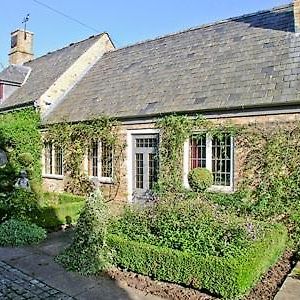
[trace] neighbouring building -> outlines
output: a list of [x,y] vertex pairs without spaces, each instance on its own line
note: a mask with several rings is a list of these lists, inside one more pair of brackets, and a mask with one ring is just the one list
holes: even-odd
[[[10,56],[11,65],[0,74],[0,113],[35,105],[40,111],[43,127],[62,122],[78,122],[87,121],[101,115],[112,116],[121,122],[121,138],[127,143],[126,154],[122,169],[121,187],[118,192],[118,200],[134,201],[135,196],[146,194],[153,184],[154,163],[160,131],[153,126],[159,117],[173,113],[193,115],[200,114],[214,121],[230,120],[237,124],[282,122],[300,120],[300,1],[296,0],[293,4],[201,26],[115,50],[108,34],[104,33],[32,60],[32,34],[28,33],[28,43],[23,43],[24,32],[18,30],[12,34],[12,50]],[[220,145],[218,140],[208,136],[196,140],[192,138],[184,144],[183,177],[184,186],[188,186],[187,174],[190,169],[201,166],[210,169],[214,176],[214,188],[223,191],[234,191],[238,177],[239,160],[232,136],[224,134],[225,151],[218,151]],[[112,178],[113,166],[109,166],[113,153],[100,142],[93,145],[91,163],[86,165],[88,175],[97,177],[105,186],[113,186]],[[52,190],[63,190],[63,154],[60,149],[45,149],[43,160],[43,174],[45,187]]]

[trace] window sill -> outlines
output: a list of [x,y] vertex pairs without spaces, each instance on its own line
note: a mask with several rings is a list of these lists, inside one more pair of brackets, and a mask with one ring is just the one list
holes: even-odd
[[90,176],[88,177],[92,180],[95,179],[93,180],[98,180],[100,183],[105,184],[114,184],[113,179],[114,178],[106,177],[98,177]]
[[49,174],[43,174],[42,176],[43,178],[54,179],[63,180],[64,176],[63,175]]
[[213,192],[218,193],[216,192],[225,193],[233,193],[234,191],[233,187],[231,186],[213,186],[207,190],[209,191],[207,192]]

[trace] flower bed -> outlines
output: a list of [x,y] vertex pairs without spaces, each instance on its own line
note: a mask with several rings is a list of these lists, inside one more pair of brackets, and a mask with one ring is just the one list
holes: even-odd
[[264,238],[256,241],[250,247],[246,248],[237,257],[229,256],[219,257],[208,255],[200,255],[196,253],[190,253],[129,240],[125,236],[121,236],[110,234],[107,240],[108,245],[114,250],[114,263],[119,266],[141,274],[150,276],[156,279],[171,282],[182,284],[199,289],[204,289],[214,294],[227,298],[235,297],[243,295],[247,293],[267,270],[271,266],[277,261],[279,257],[284,251],[287,238],[287,234],[285,228],[279,225],[275,225],[267,230],[266,230]]
[[162,200],[157,204],[146,207],[130,208],[123,215],[110,224],[107,242],[114,255],[114,265],[160,280],[171,282],[206,290],[213,294],[227,298],[240,296],[246,294],[267,270],[276,262],[285,249],[287,238],[287,231],[283,225],[262,223],[251,219],[240,218],[231,214],[221,212],[217,207],[199,199],[190,199],[180,198],[180,200],[175,199]]

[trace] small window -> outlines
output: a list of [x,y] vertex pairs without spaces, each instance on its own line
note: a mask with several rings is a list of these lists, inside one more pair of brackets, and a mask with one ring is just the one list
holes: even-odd
[[102,168],[101,177],[111,178],[113,174],[112,175],[113,169],[113,151],[112,146],[104,142],[102,142],[101,153],[101,166]]
[[62,147],[56,146],[55,146],[51,143],[45,143],[44,148],[44,171],[46,175],[63,175],[63,154]]
[[223,135],[217,136],[212,137],[206,134],[194,135],[191,138],[189,142],[189,170],[199,167],[208,169],[212,172],[214,179],[214,187],[226,187],[231,188],[233,184],[233,139],[230,134],[224,133]]
[[98,151],[98,142],[92,142],[92,144],[89,150],[89,170],[88,172],[89,176],[97,177],[98,175]]
[[53,174],[53,161],[52,144],[50,143],[46,143],[45,146],[45,173],[48,174]]
[[206,134],[202,135],[204,134],[197,136],[193,136],[190,140],[190,169],[193,169],[198,167],[205,168],[206,166]]
[[113,176],[113,150],[112,146],[104,142],[92,142],[91,146],[88,152],[89,152],[88,157],[88,175],[93,177],[106,178],[112,178]]
[[231,186],[231,165],[232,161],[231,154],[231,136],[228,134],[224,134],[220,137],[213,137],[212,142],[212,171],[214,178],[214,185],[219,186]]
[[58,146],[56,146],[55,149],[55,174],[58,175],[63,175],[63,155],[62,148]]

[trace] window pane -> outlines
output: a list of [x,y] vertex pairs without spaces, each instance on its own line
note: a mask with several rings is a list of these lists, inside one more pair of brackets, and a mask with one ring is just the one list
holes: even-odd
[[111,178],[113,175],[113,151],[112,146],[104,142],[102,142],[101,164],[102,168],[102,172],[101,176]]
[[52,144],[50,143],[45,143],[45,173],[48,174],[53,174],[53,167]]
[[213,137],[212,142],[212,171],[214,178],[214,185],[225,186],[230,186],[231,172],[231,138],[230,134],[224,134],[219,137]]
[[148,148],[153,148],[157,147],[158,141],[158,139],[156,138],[137,138],[136,141],[136,147],[139,148],[143,147]]
[[135,162],[136,160],[136,188],[141,189],[143,189],[143,184],[144,176],[143,178],[144,173],[143,162],[143,154],[141,153],[136,153],[136,157]]
[[149,189],[152,189],[155,182],[157,182],[158,164],[157,154],[150,153],[149,156]]
[[193,169],[198,167],[205,168],[206,166],[206,135],[200,135],[198,136],[193,136],[190,140],[190,169]]
[[63,163],[62,152],[62,148],[58,146],[56,146],[55,149],[55,174],[59,175],[63,175]]
[[91,146],[89,150],[88,169],[88,175],[91,176],[97,177],[98,175],[98,142],[92,142]]

